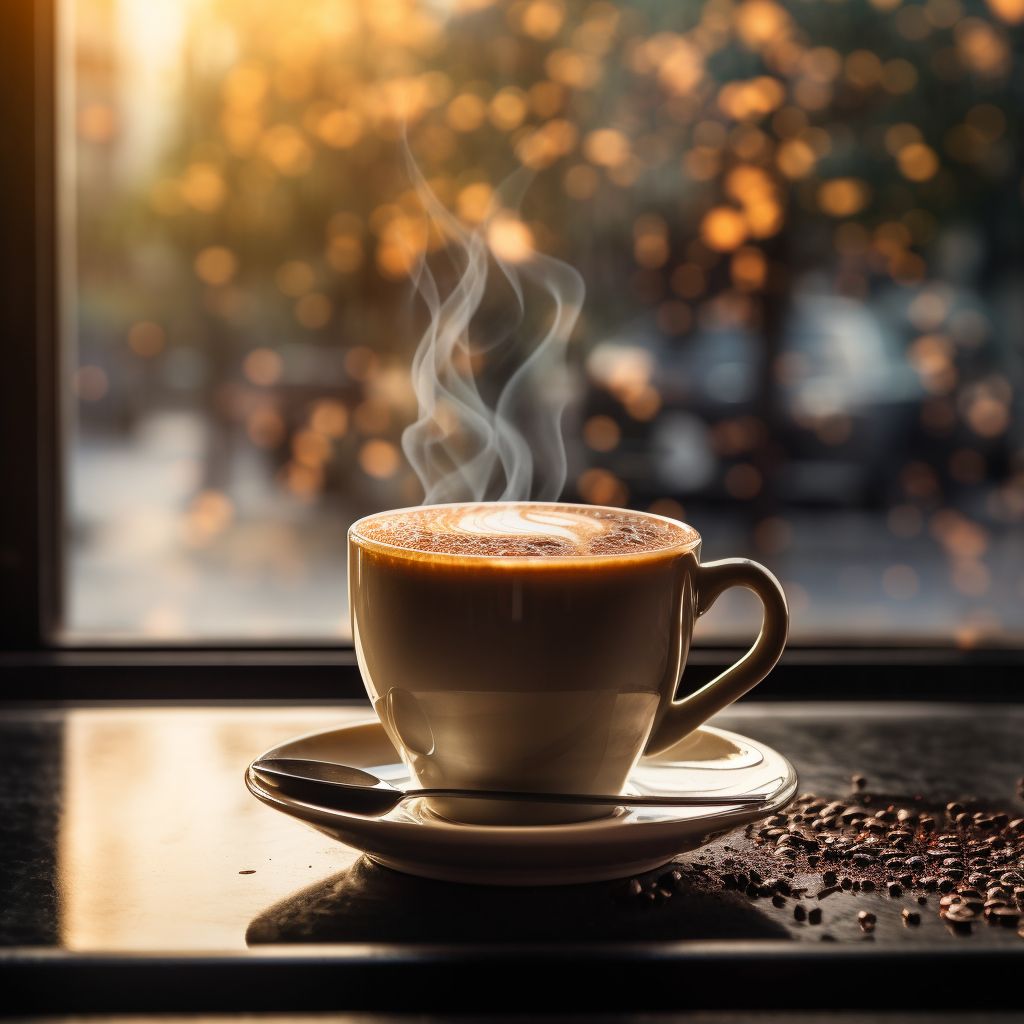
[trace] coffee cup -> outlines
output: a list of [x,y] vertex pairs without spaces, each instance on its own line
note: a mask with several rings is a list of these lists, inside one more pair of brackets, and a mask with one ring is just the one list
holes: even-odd
[[[788,612],[782,587],[767,569],[745,558],[699,563],[701,536],[689,526],[651,513],[568,503],[497,502],[420,506],[361,518],[349,530],[349,592],[354,644],[364,684],[380,720],[414,780],[424,787],[559,793],[619,794],[640,755],[664,752],[761,681],[780,658],[788,634]],[[677,701],[675,694],[689,650],[694,623],[727,588],[752,589],[764,606],[761,634],[746,655],[706,685]],[[428,812],[452,821],[491,825],[538,825],[582,821],[609,813],[593,806],[431,797]]]

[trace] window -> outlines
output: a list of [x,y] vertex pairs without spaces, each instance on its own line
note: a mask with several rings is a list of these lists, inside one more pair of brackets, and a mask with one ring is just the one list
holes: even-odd
[[[578,269],[587,287],[579,317],[565,341],[565,498],[685,516],[704,535],[704,558],[747,555],[770,565],[790,594],[794,641],[1017,645],[1024,636],[1024,422],[1021,403],[1024,307],[1019,91],[1020,0],[897,2],[642,2],[335,0],[67,0],[60,12],[62,221],[65,381],[75,412],[64,438],[68,471],[66,637],[80,641],[196,639],[347,640],[345,529],[361,514],[421,502],[424,488],[403,452],[402,433],[419,415],[410,367],[428,315],[411,282],[423,257],[444,291],[447,235],[430,224],[403,151],[404,138],[430,192],[464,232],[476,231],[510,262],[532,249]],[[467,331],[464,369],[487,397],[490,347],[505,311],[489,291]],[[704,640],[727,643],[752,629],[755,609],[734,595],[704,623]],[[519,204],[497,188],[523,166],[533,174]]]

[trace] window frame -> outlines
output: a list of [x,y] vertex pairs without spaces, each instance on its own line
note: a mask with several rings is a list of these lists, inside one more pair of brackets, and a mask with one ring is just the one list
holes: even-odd
[[[57,146],[58,108],[56,19],[60,0],[14,0],[0,5],[0,214],[0,280],[4,281],[0,326],[5,361],[0,378],[0,475],[8,501],[0,500],[0,691],[8,699],[328,699],[364,696],[352,645],[290,641],[243,644],[200,643],[67,646],[60,641],[65,569],[64,537],[66,390],[61,377],[60,263]],[[955,648],[850,645],[832,647],[792,644],[772,676],[756,690],[758,699],[905,699],[1024,700],[1019,682],[1024,650],[1007,648],[966,651]],[[736,659],[737,650],[699,646],[690,652],[688,685],[699,684]],[[963,686],[968,672],[986,674],[985,694]]]

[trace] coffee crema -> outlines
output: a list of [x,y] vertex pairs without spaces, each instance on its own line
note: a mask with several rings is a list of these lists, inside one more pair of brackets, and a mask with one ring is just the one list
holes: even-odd
[[535,503],[530,504],[493,502],[453,506],[423,507],[394,511],[367,518],[358,524],[358,536],[367,542],[431,555],[501,557],[571,557],[633,554],[658,551],[697,543],[698,533],[683,524],[642,513],[593,506]]

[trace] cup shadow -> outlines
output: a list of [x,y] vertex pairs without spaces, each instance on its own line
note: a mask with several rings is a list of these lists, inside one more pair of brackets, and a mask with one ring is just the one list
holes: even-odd
[[[684,875],[671,897],[658,903],[629,895],[624,880],[564,886],[510,887],[460,884],[420,878],[383,867],[364,857],[349,869],[307,887],[274,904],[251,921],[246,932],[246,944],[369,942],[442,944],[471,943],[626,942],[695,939],[789,939],[788,931],[735,891],[704,891],[698,878]],[[637,878],[645,886],[670,869],[663,868]]]

